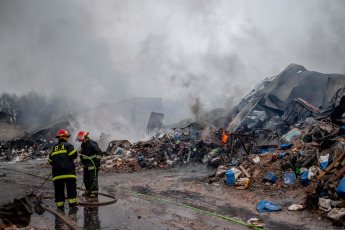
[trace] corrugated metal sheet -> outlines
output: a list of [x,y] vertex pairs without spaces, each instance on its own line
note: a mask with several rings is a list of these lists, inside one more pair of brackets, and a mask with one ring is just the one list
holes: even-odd
[[345,79],[343,78],[333,78],[329,77],[327,83],[325,90],[323,102],[323,107],[324,109],[328,107],[332,99],[332,98],[339,89],[344,87],[345,85]]
[[240,112],[236,115],[231,124],[227,129],[227,131],[231,131],[232,132],[236,131],[236,130],[243,121],[245,118],[249,113],[258,103],[262,98],[262,96],[258,97],[256,97],[251,100]]
[[274,109],[278,109],[274,103],[268,98],[266,98],[266,103],[264,104],[268,107],[270,107]]

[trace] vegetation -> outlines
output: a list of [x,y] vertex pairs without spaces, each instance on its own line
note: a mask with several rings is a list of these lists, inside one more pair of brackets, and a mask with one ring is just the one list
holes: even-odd
[[47,123],[53,120],[60,119],[65,115],[71,112],[73,108],[72,104],[65,98],[61,97],[48,97],[40,95],[34,92],[31,92],[25,95],[19,96],[15,95],[17,94],[2,93],[0,97],[0,111],[6,111],[10,114],[11,118],[11,122],[22,125],[26,126],[30,126],[39,123]]

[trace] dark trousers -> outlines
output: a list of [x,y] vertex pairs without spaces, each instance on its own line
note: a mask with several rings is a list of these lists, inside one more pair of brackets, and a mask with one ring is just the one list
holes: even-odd
[[88,193],[98,193],[98,170],[96,170],[96,173],[94,169],[90,170],[89,170],[86,168],[84,168],[84,172],[83,181],[85,185],[85,188]]
[[66,179],[58,179],[54,181],[55,193],[55,201],[58,207],[60,207],[64,205],[65,197],[65,186],[66,184],[67,192],[67,197],[70,205],[76,203],[77,192],[76,189],[76,179],[72,178],[68,178]]

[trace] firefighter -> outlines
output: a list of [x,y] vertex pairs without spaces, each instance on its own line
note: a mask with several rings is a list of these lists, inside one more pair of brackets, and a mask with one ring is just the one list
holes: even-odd
[[80,131],[77,137],[77,141],[81,142],[81,153],[80,157],[83,165],[83,180],[85,187],[86,191],[81,195],[92,197],[98,197],[98,172],[100,169],[100,164],[103,154],[97,143],[89,138],[89,132]]
[[76,176],[74,160],[77,158],[77,152],[74,148],[72,144],[68,143],[68,139],[70,136],[66,130],[61,129],[57,134],[58,142],[52,149],[51,153],[48,160],[52,168],[53,179],[55,191],[55,201],[57,205],[58,209],[64,209],[65,195],[65,184],[67,189],[67,196],[70,207],[74,207],[78,205],[77,199],[76,182]]

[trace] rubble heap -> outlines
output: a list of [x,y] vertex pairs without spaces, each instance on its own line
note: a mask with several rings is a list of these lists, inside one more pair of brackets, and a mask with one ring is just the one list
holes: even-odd
[[[345,109],[345,76],[336,74],[322,74],[306,70],[303,66],[291,64],[279,75],[264,80],[229,113],[222,111],[214,111],[219,117],[213,117],[209,114],[206,119],[192,120],[184,120],[164,131],[158,133],[149,140],[132,143],[126,140],[115,140],[110,142],[101,163],[101,173],[105,173],[110,171],[125,172],[156,168],[161,169],[183,165],[194,164],[204,164],[217,170],[206,179],[210,183],[220,183],[235,187],[242,190],[254,190],[259,193],[271,191],[281,194],[295,190],[301,190],[308,195],[288,209],[296,211],[305,208],[320,209],[327,216],[339,224],[345,224],[345,202],[341,199],[345,199],[345,130],[343,116]],[[279,205],[272,204],[268,201],[262,201],[257,209],[261,211],[277,211],[282,209]],[[39,149],[49,149],[50,142],[45,145],[41,142]],[[76,171],[81,172],[83,167],[79,164]],[[162,115],[157,128],[161,127]],[[46,164],[38,167],[50,167]]]

